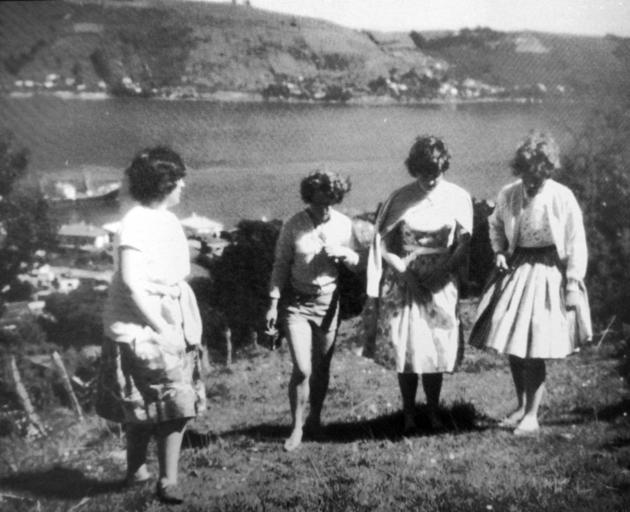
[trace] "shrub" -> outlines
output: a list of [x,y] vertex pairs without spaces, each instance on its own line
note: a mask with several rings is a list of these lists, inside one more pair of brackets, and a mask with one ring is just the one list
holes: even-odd
[[212,284],[208,299],[210,305],[223,312],[232,332],[235,347],[248,343],[256,332],[260,338],[264,327],[264,319],[268,305],[268,285],[273,265],[275,244],[281,227],[281,221],[241,220],[237,226],[233,242],[225,248],[222,254],[211,266]]
[[45,328],[50,341],[65,348],[81,348],[87,345],[97,345],[101,343],[103,330],[102,323],[102,314],[106,293],[94,290],[89,286],[82,286],[68,294],[57,293],[52,295],[46,300],[45,311],[51,315],[55,320],[45,322]]
[[586,278],[594,320],[600,324],[614,315],[620,320],[630,323],[630,313],[627,306],[630,300],[630,175],[628,171],[630,167],[630,105],[602,112],[597,112],[577,137],[573,147],[564,160],[563,167],[558,179],[573,190],[583,210],[587,240],[589,247],[589,264]]

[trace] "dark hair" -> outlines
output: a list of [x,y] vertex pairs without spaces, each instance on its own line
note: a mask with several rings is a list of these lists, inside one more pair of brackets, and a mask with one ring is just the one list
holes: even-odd
[[129,191],[132,197],[142,204],[146,205],[156,201],[160,201],[167,197],[175,188],[178,181],[186,175],[186,170],[180,155],[173,150],[164,146],[157,146],[152,148],[148,148],[138,153],[134,158],[131,164],[125,171],[129,182]]
[[449,161],[451,156],[445,143],[441,138],[434,136],[418,136],[411,148],[408,156],[404,162],[410,175],[415,178],[423,174],[430,174],[435,175],[443,173],[449,168]]
[[316,170],[303,179],[300,186],[300,193],[303,201],[308,204],[311,203],[316,192],[321,192],[329,198],[332,204],[337,204],[341,202],[345,194],[351,190],[351,183],[349,178],[345,178],[335,173],[324,171]]
[[525,172],[533,171],[536,175],[546,178],[550,177],[553,171],[560,168],[560,158],[559,147],[550,135],[537,131],[531,131],[518,147],[515,156],[511,162],[511,166],[514,175],[519,176]]

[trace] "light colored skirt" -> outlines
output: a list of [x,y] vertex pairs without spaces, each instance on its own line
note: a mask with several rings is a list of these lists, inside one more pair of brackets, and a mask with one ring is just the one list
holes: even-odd
[[565,309],[565,281],[555,246],[537,248],[517,248],[510,261],[511,270],[503,274],[498,274],[491,279],[481,299],[477,310],[475,323],[470,336],[470,344],[478,348],[489,348],[498,352],[522,358],[539,358],[546,359],[563,358],[576,351],[579,344],[591,337],[590,313],[585,289],[581,287],[579,312]]
[[165,350],[158,339],[149,339],[139,340],[129,343],[122,343],[106,338],[103,343],[97,390],[96,411],[99,415],[111,421],[122,423],[135,423],[152,424],[170,420],[194,417],[206,408],[205,386],[201,374],[200,346],[190,345],[174,352]]
[[[374,361],[386,367],[394,368],[398,373],[434,373],[453,372],[463,356],[463,345],[460,333],[460,322],[457,314],[458,288],[455,276],[449,279],[441,290],[423,297],[415,297],[404,283],[399,282],[393,270],[388,266],[384,269],[376,315],[376,321],[373,350],[367,352],[373,352]],[[420,281],[443,261],[445,255],[425,255],[418,257],[410,263],[411,267],[418,275]],[[369,324],[369,319],[364,319],[364,323]]]

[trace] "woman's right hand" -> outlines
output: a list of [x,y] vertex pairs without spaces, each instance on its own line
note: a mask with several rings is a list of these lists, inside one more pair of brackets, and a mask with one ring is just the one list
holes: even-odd
[[268,331],[273,331],[276,327],[277,320],[278,314],[277,304],[272,304],[269,308],[266,314],[265,321],[265,326]]
[[495,267],[501,272],[505,272],[509,270],[509,266],[507,262],[507,258],[505,254],[503,253],[496,253],[495,258]]

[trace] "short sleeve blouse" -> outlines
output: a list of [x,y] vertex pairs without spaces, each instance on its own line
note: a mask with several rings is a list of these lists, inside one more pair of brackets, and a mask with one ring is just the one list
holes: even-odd
[[[190,272],[189,250],[184,232],[176,216],[168,210],[160,210],[138,205],[130,209],[123,219],[117,238],[117,248],[128,247],[139,251],[144,259],[146,276],[149,281],[169,285],[177,283],[184,279]],[[114,252],[118,256],[119,250]]]

